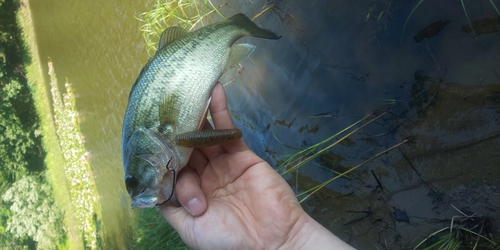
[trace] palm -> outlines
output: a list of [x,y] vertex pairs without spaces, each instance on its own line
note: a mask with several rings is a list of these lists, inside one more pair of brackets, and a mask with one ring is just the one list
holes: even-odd
[[[181,236],[185,243],[194,248],[215,249],[242,249],[275,248],[283,243],[295,223],[304,214],[292,190],[279,174],[268,164],[250,150],[242,139],[217,146],[194,150],[189,162],[179,174],[176,186],[176,196],[183,207],[176,207],[169,205],[161,206],[160,212]],[[229,129],[234,127],[227,108],[224,90],[221,84],[217,84],[212,91],[210,110],[216,129]],[[194,216],[188,213],[189,202],[194,197],[203,200],[203,210]]]
[[[204,215],[197,217],[190,216],[183,208],[177,208],[176,214],[178,216],[173,224],[185,242],[192,247],[197,248],[219,249],[223,246],[231,246],[235,249],[273,248],[284,243],[289,232],[301,213],[300,207],[296,200],[292,191],[277,172],[249,150],[236,153],[224,153],[212,159],[207,158],[208,162],[200,176],[202,190],[207,197],[208,209]],[[200,161],[196,157],[202,158],[202,154],[194,154],[191,161]],[[213,149],[204,155],[205,156],[218,149]],[[177,228],[177,224],[182,228]]]

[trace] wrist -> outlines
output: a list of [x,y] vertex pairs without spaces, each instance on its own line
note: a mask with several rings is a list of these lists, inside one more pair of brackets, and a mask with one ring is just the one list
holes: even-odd
[[290,232],[290,234],[286,242],[279,249],[348,249],[353,249],[352,247],[333,234],[328,230],[309,216],[309,215],[304,212],[300,219],[299,219]]

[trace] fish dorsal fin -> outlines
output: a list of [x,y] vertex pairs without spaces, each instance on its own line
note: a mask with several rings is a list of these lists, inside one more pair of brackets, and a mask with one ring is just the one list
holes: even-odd
[[160,126],[163,128],[170,126],[175,129],[177,117],[180,111],[179,99],[179,96],[172,93],[168,93],[163,95],[159,105],[159,114]]
[[227,70],[235,66],[246,58],[254,51],[255,47],[254,45],[248,44],[236,44],[238,45],[233,45],[230,50],[228,61],[226,68],[226,70]]
[[178,39],[183,37],[187,35],[188,33],[189,32],[184,29],[180,27],[174,26],[168,28],[164,30],[160,38],[158,45],[158,50]]

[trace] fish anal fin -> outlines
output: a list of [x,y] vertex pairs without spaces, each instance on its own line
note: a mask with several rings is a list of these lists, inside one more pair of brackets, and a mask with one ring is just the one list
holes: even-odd
[[185,147],[194,148],[201,148],[215,145],[222,144],[231,140],[237,140],[241,138],[242,132],[238,129],[234,128],[232,129],[207,130],[193,131],[184,133],[176,135],[175,140],[177,145]]
[[231,68],[233,67],[242,61],[246,58],[254,51],[255,47],[254,45],[244,43],[242,44],[233,45],[230,50],[228,61],[226,68],[226,70]]
[[158,45],[158,50],[178,39],[183,37],[187,35],[188,33],[189,32],[184,29],[180,27],[174,26],[168,28],[164,30],[159,40]]

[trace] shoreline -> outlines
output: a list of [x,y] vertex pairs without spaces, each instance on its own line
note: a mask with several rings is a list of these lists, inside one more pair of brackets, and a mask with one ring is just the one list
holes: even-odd
[[70,187],[65,172],[65,160],[61,148],[54,118],[54,111],[52,107],[53,102],[50,96],[50,90],[44,78],[45,72],[42,71],[36,40],[36,36],[31,16],[30,4],[28,0],[21,0],[19,9],[16,15],[17,22],[22,31],[22,38],[28,50],[31,60],[30,64],[25,65],[26,72],[26,76],[37,114],[40,119],[40,129],[42,132],[42,145],[46,154],[44,161],[46,169],[46,176],[52,188],[56,204],[64,213],[64,225],[61,225],[66,232],[66,236],[60,236],[65,239],[62,248],[71,249],[85,249],[82,226],[78,222],[75,207],[71,198]]

